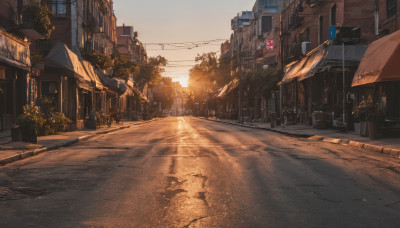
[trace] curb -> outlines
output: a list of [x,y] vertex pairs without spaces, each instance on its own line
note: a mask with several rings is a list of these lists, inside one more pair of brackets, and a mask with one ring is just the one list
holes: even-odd
[[27,151],[23,153],[14,155],[0,160],[0,166],[2,166],[21,160],[40,154],[49,151],[64,147],[70,146],[79,142],[87,140],[95,137],[101,134],[106,134],[120,130],[126,129],[132,127],[130,126],[140,125],[158,120],[159,119],[153,119],[155,120],[151,120],[144,122],[139,123],[135,123],[125,126],[119,127],[114,129],[97,132],[91,135],[87,135],[81,136],[75,139],[69,140],[65,142],[58,144],[29,151]]
[[380,154],[385,154],[390,156],[394,158],[400,159],[400,149],[388,148],[381,146],[370,144],[360,142],[347,139],[339,139],[316,135],[297,134],[293,133],[285,132],[277,130],[264,128],[256,126],[247,125],[238,123],[234,123],[225,121],[209,119],[208,118],[200,117],[200,119],[217,122],[244,127],[250,128],[254,128],[264,130],[281,134],[293,137],[305,138],[309,140],[316,141],[320,141],[328,143],[336,144],[359,149]]
[[226,124],[234,125],[249,128],[256,129],[273,132],[280,134],[281,134],[292,137],[301,138],[309,138],[313,136],[313,135],[304,134],[300,134],[287,132],[267,128],[259,127],[255,125],[248,125],[239,123],[227,122],[225,121],[208,119],[203,117],[200,117],[198,118],[210,121],[218,122]]

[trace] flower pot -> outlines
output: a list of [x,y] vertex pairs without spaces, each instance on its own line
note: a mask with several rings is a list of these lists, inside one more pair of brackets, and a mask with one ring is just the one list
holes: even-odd
[[36,144],[37,144],[37,132],[35,128],[34,127],[30,127],[24,126],[26,127],[21,127],[22,133],[22,141],[25,142]]
[[368,122],[368,126],[369,138],[372,139],[376,139],[377,137],[378,126],[376,122],[377,121],[370,121]]

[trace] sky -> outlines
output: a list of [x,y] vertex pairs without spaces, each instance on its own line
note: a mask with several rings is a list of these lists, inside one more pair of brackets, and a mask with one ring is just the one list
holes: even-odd
[[219,53],[221,40],[210,42],[191,49],[176,46],[182,46],[181,44],[169,45],[164,45],[164,50],[160,44],[204,41],[208,41],[220,39],[229,39],[232,32],[230,24],[232,18],[236,16],[239,12],[252,9],[255,0],[160,0],[156,1],[140,0],[114,0],[114,8],[117,19],[117,25],[121,26],[124,24],[128,26],[133,26],[134,30],[138,32],[140,41],[144,43],[149,57],[161,55],[169,60],[169,66],[165,67],[166,72],[162,76],[170,77],[175,81],[180,82],[182,86],[186,87],[189,75],[189,70],[195,63],[194,59],[197,55],[213,51]]

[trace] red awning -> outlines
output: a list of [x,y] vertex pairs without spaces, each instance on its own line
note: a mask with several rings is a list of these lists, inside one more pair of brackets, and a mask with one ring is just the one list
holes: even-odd
[[400,81],[400,30],[394,33],[377,40],[370,45],[365,54],[354,77],[352,85],[353,87],[365,85],[380,82],[396,81]]

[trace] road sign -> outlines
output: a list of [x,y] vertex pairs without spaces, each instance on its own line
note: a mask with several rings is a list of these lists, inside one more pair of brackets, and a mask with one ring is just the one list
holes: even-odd
[[267,40],[266,43],[266,49],[271,50],[274,48],[274,41],[272,40]]
[[336,37],[336,26],[330,26],[329,29],[329,40],[334,40]]

